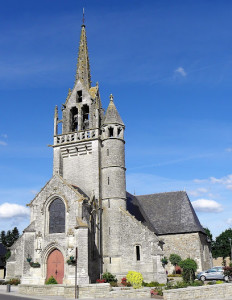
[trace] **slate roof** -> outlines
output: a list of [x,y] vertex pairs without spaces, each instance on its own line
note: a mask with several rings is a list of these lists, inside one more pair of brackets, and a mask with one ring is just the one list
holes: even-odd
[[121,118],[113,101],[113,97],[111,94],[111,99],[108,107],[105,114],[104,121],[103,119],[103,124],[107,125],[108,124],[119,124],[124,126],[124,124]]
[[201,232],[205,233],[193,208],[186,192],[182,191],[175,192],[171,192],[136,196],[134,196],[128,193],[127,196],[127,208],[129,212],[133,215],[139,220],[159,235],[182,233]]

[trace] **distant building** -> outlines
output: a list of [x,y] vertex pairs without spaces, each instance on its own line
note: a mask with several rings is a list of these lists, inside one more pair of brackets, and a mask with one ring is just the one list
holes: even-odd
[[[115,106],[112,94],[110,98],[110,102],[105,114],[102,107],[98,84],[91,86],[91,79],[85,25],[83,24],[81,30],[78,61],[74,87],[69,92],[66,100],[62,107],[62,119],[58,119],[58,109],[55,107],[54,124],[54,142],[52,146],[54,151],[53,170],[53,176],[30,203],[31,217],[31,223],[24,231],[22,235],[11,248],[12,255],[7,263],[7,279],[14,277],[20,277],[23,284],[42,284],[52,275],[57,279],[58,283],[75,284],[75,267],[73,262],[76,258],[76,247],[78,252],[77,263],[77,284],[83,284],[93,282],[104,272],[108,271],[120,278],[126,275],[129,270],[141,271],[145,281],[153,281],[166,282],[166,272],[161,262],[164,255],[168,256],[172,253],[180,254],[182,258],[191,257],[197,261],[199,269],[211,267],[211,260],[209,246],[206,235],[185,192],[177,192],[138,196],[126,195],[125,166],[125,145],[124,134],[125,126]],[[62,122],[62,134],[58,133],[58,125]]]

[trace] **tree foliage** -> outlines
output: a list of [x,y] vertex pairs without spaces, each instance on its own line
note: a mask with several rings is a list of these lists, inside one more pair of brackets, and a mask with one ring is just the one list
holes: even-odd
[[169,258],[169,260],[173,266],[175,266],[179,265],[179,264],[181,261],[182,260],[180,256],[176,254],[171,254]]
[[210,232],[209,228],[205,227],[204,229],[206,234],[207,234],[208,237],[211,242],[213,242],[213,237],[211,231]]
[[180,266],[183,270],[182,274],[183,280],[184,282],[189,283],[194,282],[195,278],[195,273],[197,269],[197,263],[192,259],[188,258],[180,262]]
[[230,239],[232,244],[232,229],[230,228],[226,230],[219,235],[212,244],[212,254],[214,258],[221,257],[223,257],[223,259],[231,256],[231,250],[229,238]]
[[14,229],[12,231],[10,230],[7,231],[7,234],[5,231],[1,231],[0,236],[0,242],[7,248],[11,247],[14,243],[19,237],[19,232],[17,228],[18,227],[14,227]]

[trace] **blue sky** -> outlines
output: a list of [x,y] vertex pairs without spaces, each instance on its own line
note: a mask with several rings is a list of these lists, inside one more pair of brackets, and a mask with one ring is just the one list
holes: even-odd
[[0,124],[0,230],[7,230],[17,225],[21,231],[29,222],[28,211],[25,206],[52,176],[52,149],[46,146],[52,143],[54,106],[64,103],[69,88],[73,88],[82,16],[82,7],[85,7],[88,44],[93,86],[98,80],[103,106],[107,108],[110,92],[114,95],[115,103],[126,126],[126,146],[127,190],[133,193],[140,194],[181,190],[187,191],[203,226],[207,226],[215,236],[232,225],[232,119],[231,115],[232,81],[232,1],[226,1],[131,0],[65,1],[55,0],[25,1],[2,0],[0,14],[0,97],[1,101]]

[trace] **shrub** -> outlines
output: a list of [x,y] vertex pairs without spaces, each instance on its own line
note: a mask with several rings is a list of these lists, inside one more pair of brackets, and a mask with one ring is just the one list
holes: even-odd
[[216,281],[216,284],[223,284],[224,282],[220,280]]
[[175,285],[170,283],[171,282],[168,282],[165,289],[172,289],[185,288],[189,286],[189,284],[183,281],[177,281]]
[[143,278],[141,273],[133,271],[129,271],[126,277],[127,281],[136,289],[136,288],[140,288],[142,286]]
[[[180,264],[181,260],[182,260],[180,256],[176,254],[171,254],[169,258],[170,261],[173,266],[175,267]],[[176,273],[176,268],[174,272]]]
[[50,284],[57,284],[57,283],[56,279],[52,276],[46,280],[45,283],[45,284],[49,285]]
[[197,269],[197,264],[193,259],[187,258],[179,263],[180,267],[183,269],[182,278],[183,276],[183,281],[187,283],[192,282],[195,280],[195,273]]
[[115,282],[116,281],[111,281],[110,284],[112,287],[118,287],[117,281]]
[[182,277],[182,275],[180,274],[168,274],[167,277]]
[[3,282],[0,284],[4,285],[8,284],[12,285],[16,285],[20,284],[20,279],[16,278],[13,278],[8,281]]
[[232,267],[224,267],[224,275],[228,276],[232,276]]
[[193,282],[192,281],[191,286],[200,286],[204,285],[204,281],[203,283],[201,280],[197,280]]
[[162,286],[158,283],[160,282],[155,282],[153,281],[149,283],[144,282],[143,281],[142,286],[149,287],[153,287]]
[[105,272],[104,274],[103,272],[102,278],[106,280],[104,281],[108,283],[114,282],[117,282],[117,280],[116,276],[115,276],[109,272]]

